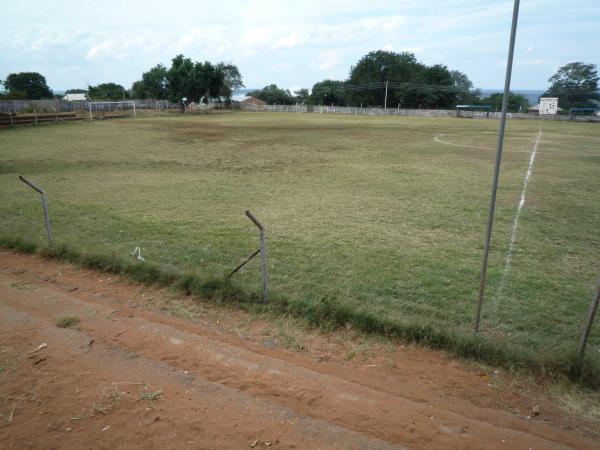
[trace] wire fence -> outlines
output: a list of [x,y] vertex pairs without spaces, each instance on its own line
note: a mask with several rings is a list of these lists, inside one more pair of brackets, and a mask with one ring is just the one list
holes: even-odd
[[[380,116],[405,116],[428,117],[457,117],[457,112],[453,109],[411,109],[372,107],[328,106],[319,105],[317,106],[297,104],[295,105],[267,105],[245,104],[241,103],[239,107],[242,111],[263,112],[311,113]],[[565,115],[541,115],[530,113],[509,113],[508,119],[547,120],[569,121],[567,120],[600,122],[600,116],[588,116],[572,117]],[[463,111],[461,116],[465,118],[482,119],[499,119],[502,112],[497,112]]]
[[[38,112],[36,113],[65,112],[88,111],[90,102],[95,102],[92,100],[72,101],[68,101],[57,99],[49,99],[45,100],[0,100],[0,112],[16,114]],[[176,103],[169,102],[168,100],[140,99],[128,100],[129,101],[135,103],[136,109],[143,110],[159,110],[157,111],[169,110],[177,107]]]
[[[334,106],[298,104],[290,105],[260,105],[239,103],[233,108],[244,111],[259,112],[314,113],[378,116],[405,116],[428,117],[457,117],[456,109],[413,109],[369,107]],[[13,114],[34,113],[52,113],[88,111],[90,101],[66,101],[58,99],[51,99],[47,100],[0,100],[0,113]],[[535,113],[509,113],[508,119],[575,121],[600,122],[600,116],[594,115],[583,116],[555,115],[539,115]],[[174,111],[179,110],[180,104],[166,100],[144,99],[134,99],[126,101],[134,103],[137,110],[160,111]],[[477,119],[500,119],[501,112],[462,111],[462,117]],[[219,109],[220,105],[213,103],[191,103],[186,106],[186,111],[205,111],[213,109]]]

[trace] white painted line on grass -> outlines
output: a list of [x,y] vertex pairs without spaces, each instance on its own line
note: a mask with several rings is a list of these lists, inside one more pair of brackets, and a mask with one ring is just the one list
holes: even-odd
[[537,136],[531,153],[527,170],[524,179],[523,185],[517,210],[513,223],[511,237],[505,262],[504,271],[498,288],[492,304],[492,314],[495,316],[497,312],[499,300],[505,287],[510,269],[514,247],[516,239],[520,216],[524,206],[528,184],[532,173],[533,167],[538,150],[538,146],[541,140],[542,134],[541,126]]
[[473,148],[478,149],[489,150],[493,150],[493,149],[485,147],[474,146],[462,144],[458,144],[445,141],[441,139],[439,139],[443,136],[447,136],[447,134],[443,133],[434,137],[434,141],[435,141],[442,144],[460,147]]
[[[435,142],[442,144],[451,146],[467,148],[478,149],[482,150],[495,151],[496,149],[487,147],[475,146],[464,144],[460,144],[449,142],[440,138],[444,136],[448,136],[447,133],[442,133],[437,135],[433,138]],[[581,154],[573,153],[573,154],[553,152],[538,152],[546,156],[555,156],[578,157],[589,157],[596,158],[600,157],[600,155],[588,154]],[[503,153],[530,153],[530,151],[526,150],[504,150]]]

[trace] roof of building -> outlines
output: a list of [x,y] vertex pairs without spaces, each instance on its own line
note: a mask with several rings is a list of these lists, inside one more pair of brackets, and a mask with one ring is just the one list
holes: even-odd
[[84,93],[68,93],[70,94],[66,94],[63,98],[63,100],[68,101],[86,101],[88,96]]
[[262,100],[255,97],[247,97],[242,100],[239,102],[245,104],[264,105],[266,104],[266,102]]
[[490,111],[491,109],[492,108],[488,105],[457,105],[456,108],[459,109],[475,110],[479,110]]

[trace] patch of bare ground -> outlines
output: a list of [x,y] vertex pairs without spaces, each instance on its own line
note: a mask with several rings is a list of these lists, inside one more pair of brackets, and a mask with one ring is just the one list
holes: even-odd
[[[497,370],[454,360],[443,353],[346,331],[329,333],[309,329],[296,320],[246,313],[195,298],[178,296],[165,289],[151,289],[112,275],[90,271],[32,256],[0,251],[0,438],[3,448],[128,448],[160,449],[207,448],[322,448],[598,448],[599,411],[597,393],[585,393],[569,385],[549,385]],[[56,326],[69,317],[74,327]]]

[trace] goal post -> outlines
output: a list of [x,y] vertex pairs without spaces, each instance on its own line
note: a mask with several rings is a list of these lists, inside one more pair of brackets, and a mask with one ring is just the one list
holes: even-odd
[[135,101],[129,101],[125,100],[123,101],[92,101],[88,102],[89,119],[92,121],[96,118],[104,119],[111,118],[133,116],[133,118],[137,118],[137,113],[135,103]]

